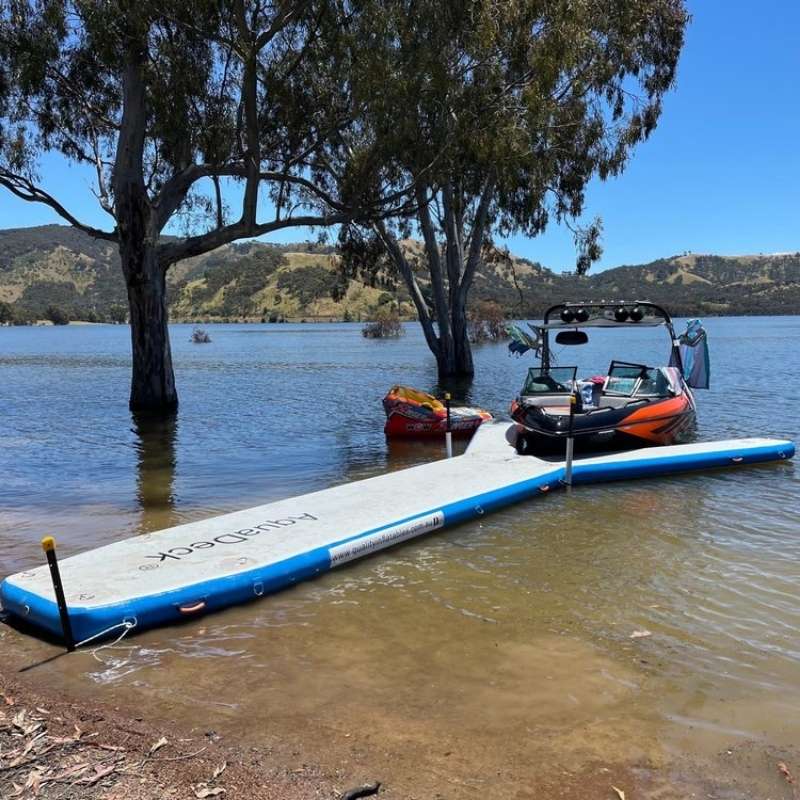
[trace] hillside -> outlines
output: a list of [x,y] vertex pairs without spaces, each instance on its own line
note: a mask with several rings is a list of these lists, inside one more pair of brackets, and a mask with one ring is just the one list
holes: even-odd
[[[624,266],[580,277],[555,273],[526,259],[514,258],[480,266],[471,300],[497,300],[510,316],[537,316],[549,304],[565,299],[647,299],[667,305],[675,315],[756,314],[794,314],[800,303],[800,253],[727,257],[691,254],[662,259],[649,264]],[[309,244],[279,245],[251,242],[226,246],[210,254],[175,265],[168,273],[168,296],[173,320],[200,321],[252,319],[368,319],[381,304],[397,300],[404,315],[413,316],[413,308],[404,289],[389,274],[379,274],[372,286],[342,277],[332,248]],[[125,289],[115,248],[107,242],[96,242],[70,227],[54,225],[0,231],[0,321],[10,316],[17,321],[41,320],[49,307],[59,308],[71,319],[124,321],[126,310]],[[402,244],[411,255],[420,251],[419,242],[407,241]]]

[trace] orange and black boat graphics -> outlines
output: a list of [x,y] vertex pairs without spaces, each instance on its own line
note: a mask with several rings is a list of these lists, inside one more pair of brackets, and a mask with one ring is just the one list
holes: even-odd
[[[520,427],[520,440],[524,449],[572,440],[576,445],[618,446],[669,445],[689,438],[696,421],[696,407],[691,388],[709,388],[710,367],[706,335],[700,320],[689,320],[686,332],[678,337],[667,309],[648,301],[606,301],[561,302],[548,308],[541,324],[531,327],[531,335],[517,326],[509,326],[510,352],[520,355],[530,350],[541,360],[541,366],[529,369],[523,388],[511,407],[511,416]],[[588,344],[588,330],[660,328],[666,329],[670,343],[669,365],[658,367],[618,360],[612,361],[607,374],[579,378],[577,366],[562,366],[555,361],[564,351],[553,352],[550,337],[554,332],[556,345],[568,347]]]
[[695,403],[691,392],[675,368],[656,368],[616,361],[610,367],[608,377],[576,382],[574,377],[575,367],[555,367],[547,370],[531,369],[522,394],[511,404],[511,417],[540,444],[573,437],[578,445],[595,444],[605,446],[627,445],[636,446],[673,444],[685,438],[695,425]]

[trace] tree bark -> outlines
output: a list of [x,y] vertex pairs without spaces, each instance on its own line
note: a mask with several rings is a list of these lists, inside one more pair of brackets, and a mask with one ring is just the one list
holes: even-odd
[[456,299],[456,304],[451,306],[448,310],[448,329],[446,334],[439,336],[437,342],[438,346],[431,349],[436,359],[439,378],[466,377],[474,376],[474,366],[468,334],[466,304],[460,303]]
[[457,377],[465,377],[474,375],[474,366],[468,333],[467,322],[466,299],[458,292],[451,309],[451,323],[453,342],[453,359],[452,364],[446,372],[439,370],[440,376]]
[[140,247],[130,247],[121,251],[127,281],[132,349],[132,371],[130,405],[132,411],[163,416],[174,412],[178,404],[169,339],[166,288],[166,272],[159,264],[156,249],[142,242]]
[[127,43],[123,76],[123,111],[112,179],[118,230],[119,251],[128,294],[132,350],[132,375],[129,405],[132,411],[161,416],[173,414],[178,404],[170,349],[166,295],[166,266],[159,257],[158,240],[159,232],[157,211],[150,202],[144,180],[144,149],[147,113],[145,97],[145,65],[146,43],[132,36]]

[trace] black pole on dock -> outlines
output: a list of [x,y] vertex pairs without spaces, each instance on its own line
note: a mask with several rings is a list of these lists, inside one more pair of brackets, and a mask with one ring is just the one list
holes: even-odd
[[573,392],[570,396],[570,408],[568,430],[568,434],[566,444],[565,483],[568,487],[572,487],[572,475],[574,448],[574,417],[577,398]]
[[453,455],[452,442],[451,415],[451,394],[449,393],[445,393],[446,418],[446,445],[447,457],[451,459]]
[[64,642],[68,652],[75,651],[75,643],[62,583],[56,553],[56,543],[53,537],[49,536],[42,539],[41,543],[47,559],[59,612]]

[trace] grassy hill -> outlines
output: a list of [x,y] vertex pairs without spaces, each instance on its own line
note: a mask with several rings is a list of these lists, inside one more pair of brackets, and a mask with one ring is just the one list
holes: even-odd
[[[619,267],[581,277],[553,272],[533,262],[516,257],[482,265],[476,276],[472,302],[489,299],[499,302],[510,316],[538,316],[546,306],[564,299],[647,299],[667,305],[675,315],[754,314],[795,314],[800,302],[800,253],[727,257],[690,254],[661,259],[649,264]],[[333,248],[310,244],[282,245],[249,242],[225,246],[209,254],[174,265],[167,274],[171,319],[178,321],[313,319],[369,319],[382,304],[397,300],[404,315],[413,316],[413,307],[403,287],[390,274],[378,274],[373,286],[342,277]],[[124,320],[126,305],[125,289],[115,248],[109,243],[95,241],[66,225],[0,230],[0,320],[9,315],[20,321],[42,319],[50,306],[62,309],[72,320]],[[408,240],[402,244],[411,255],[420,252],[420,243]]]

